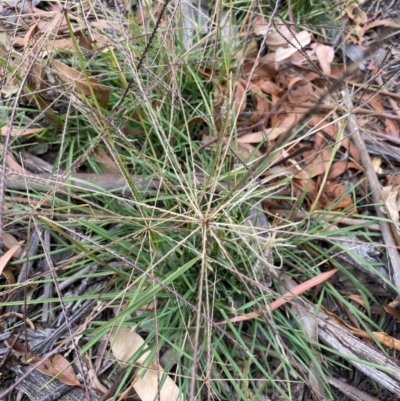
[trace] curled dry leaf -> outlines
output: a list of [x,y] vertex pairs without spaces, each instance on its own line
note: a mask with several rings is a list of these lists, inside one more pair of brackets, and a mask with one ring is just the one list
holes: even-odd
[[397,22],[393,20],[384,19],[382,20],[376,20],[367,25],[364,29],[365,32],[373,28],[378,27],[380,26],[393,28],[398,29],[400,28],[400,24]]
[[263,36],[267,34],[268,32],[268,24],[264,17],[262,15],[258,15],[254,17],[252,25],[255,35]]
[[[385,118],[386,133],[388,134],[395,137],[400,137],[400,133],[399,128],[396,122],[390,119]],[[376,96],[370,97],[368,99],[369,104],[373,107],[373,109],[381,113],[385,113],[385,110],[382,104],[382,97],[377,95]]]
[[16,172],[22,173],[22,174],[26,173],[26,169],[25,169],[18,163],[14,157],[11,152],[7,152],[6,161],[7,167]]
[[368,18],[365,12],[359,8],[357,4],[353,2],[347,6],[345,10],[349,18],[357,25],[362,25],[366,23],[368,19]]
[[[163,368],[155,363],[151,364],[145,364],[150,356],[150,351],[146,351],[136,360],[136,364],[143,365],[138,371],[133,382],[133,387],[142,401],[153,401],[156,399],[160,401],[170,401],[183,400],[183,396],[180,392],[178,387],[175,383],[169,376],[165,374]],[[135,328],[123,327],[112,329],[110,340],[112,352],[122,367],[125,367],[132,357],[144,347],[144,341],[142,337],[136,333]]]
[[281,47],[284,47],[288,45],[288,41],[290,42],[293,38],[294,30],[293,32],[289,29],[287,25],[283,24],[277,24],[275,25],[274,25],[278,31],[275,30],[275,32],[270,33],[266,39],[266,43],[270,51],[274,51]]
[[400,350],[400,340],[394,338],[383,332],[373,332],[369,333],[363,330],[354,327],[349,324],[343,320],[338,316],[326,310],[323,311],[337,323],[349,329],[352,334],[358,337],[363,338],[370,340],[376,341],[388,347],[393,349]]
[[351,299],[352,300],[362,306],[367,309],[368,308],[363,298],[358,294],[350,294],[347,298]]
[[235,89],[234,102],[235,109],[237,113],[243,112],[246,108],[247,103],[246,102],[246,90],[244,85],[240,82],[238,82]]
[[358,164],[354,162],[350,162],[339,160],[333,164],[330,170],[328,178],[331,179],[337,178],[349,169],[354,169],[360,171],[362,170],[361,166]]
[[311,34],[306,31],[301,31],[293,38],[287,43],[286,41],[286,46],[277,48],[275,54],[275,61],[279,63],[287,59],[299,50],[311,43]]
[[374,170],[376,174],[381,174],[383,173],[383,169],[381,168],[382,162],[382,158],[380,157],[374,156],[371,161]]
[[11,249],[13,246],[18,245],[19,247],[19,249],[14,252],[13,257],[17,258],[18,259],[21,257],[22,253],[22,249],[17,240],[14,236],[8,233],[4,233],[3,236],[3,242],[4,246],[8,249]]
[[102,147],[97,147],[93,153],[92,155],[95,160],[101,164],[101,168],[104,173],[108,173],[112,174],[120,172],[118,166],[115,162],[106,152]]
[[400,321],[400,312],[395,308],[389,305],[383,304],[382,306],[385,311],[393,316],[399,321]]
[[269,140],[273,140],[277,138],[281,133],[286,131],[286,129],[285,128],[275,127],[277,128],[273,128],[265,129],[265,130],[252,133],[244,134],[237,138],[238,143],[258,143],[263,142]]
[[[322,131],[336,141],[337,141],[337,131],[334,125],[329,123],[318,116],[314,116],[312,122],[314,126],[319,128]],[[348,151],[356,163],[360,163],[360,156],[358,150],[350,140],[349,137],[346,137],[340,141],[340,145]]]
[[[269,112],[270,108],[269,103],[266,98],[261,89],[257,84],[250,82],[248,86],[250,90],[253,94],[256,107],[256,112],[253,113],[250,119],[250,121],[255,122],[259,121],[265,114]],[[242,85],[246,85],[246,83],[242,81]]]
[[257,84],[258,86],[264,93],[277,96],[281,91],[281,90],[278,85],[277,85],[273,82],[269,80],[260,80]]
[[319,42],[316,46],[315,51],[322,70],[326,75],[330,75],[331,73],[331,64],[334,59],[334,54],[335,52],[333,47],[331,46],[324,45],[320,43]]
[[20,253],[21,251],[21,245],[22,245],[24,241],[19,241],[18,243],[10,247],[0,258],[0,273],[1,275],[3,271],[7,264],[14,255]]
[[95,369],[92,366],[88,371],[88,376],[90,383],[92,391],[93,390],[101,394],[107,394],[108,390],[100,381],[97,376]]
[[[353,205],[353,202],[350,195],[345,195],[347,191],[344,185],[334,180],[332,180],[327,183],[325,187],[324,196],[321,200],[321,207],[332,207],[332,210],[339,210],[347,208]],[[334,204],[334,207],[329,205]],[[339,197],[341,199],[338,201]]]
[[10,349],[12,354],[17,358],[19,359],[21,363],[26,364],[32,363],[35,359],[35,355],[27,350],[27,348],[26,344],[21,342],[17,337],[16,335],[11,335],[10,337],[4,340],[4,344]]
[[8,312],[0,316],[0,323],[2,323],[8,319],[8,318],[15,317],[20,319],[25,323],[33,330],[35,330],[35,326],[32,321],[23,314],[22,313],[14,312]]
[[82,386],[77,377],[69,361],[60,354],[55,354],[50,357],[43,362],[37,367],[38,371],[48,376],[55,378],[61,382],[68,385],[73,386]]
[[11,285],[15,284],[17,281],[14,274],[10,268],[6,266],[3,270],[2,273],[2,275],[5,279],[8,284]]
[[[304,155],[305,161],[307,165],[304,169],[310,177],[315,177],[319,175],[323,174],[328,170],[332,153],[332,147],[324,147],[323,149],[319,149],[315,148],[310,152],[305,153]],[[309,157],[307,157],[307,153],[308,153]]]
[[382,208],[384,213],[389,213],[390,217],[394,223],[399,223],[400,201],[400,185],[390,185],[382,188],[382,193],[386,207]]
[[[37,133],[38,133],[44,130],[44,128],[11,128],[10,133],[11,136],[20,136],[31,135]],[[3,136],[7,135],[9,131],[9,127],[8,126],[4,126],[1,128],[1,132]]]
[[278,129],[286,130],[292,127],[294,123],[295,123],[297,119],[297,115],[293,113],[294,114],[288,114],[282,113],[277,116],[277,121],[275,124],[274,119],[271,119],[273,123],[273,125],[278,125],[276,126],[280,128]]
[[87,79],[84,74],[69,66],[57,60],[53,60],[52,64],[54,68],[57,72],[61,80],[65,83],[70,84],[77,87],[84,95],[89,96],[92,94],[92,90],[95,95],[99,96],[100,100],[99,102],[102,107],[106,107],[108,103],[108,99],[109,95],[108,91],[101,87],[98,81],[91,77]]
[[306,102],[310,99],[312,88],[310,82],[305,80],[300,77],[295,77],[289,82],[288,87],[291,91],[288,98],[291,103],[298,103],[300,104]]

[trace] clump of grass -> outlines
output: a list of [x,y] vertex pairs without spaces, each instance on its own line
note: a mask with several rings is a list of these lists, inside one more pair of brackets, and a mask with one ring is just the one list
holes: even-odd
[[[293,383],[307,384],[308,366],[321,358],[321,351],[301,332],[301,324],[288,307],[263,315],[263,319],[221,326],[218,322],[259,309],[268,311],[268,305],[285,291],[278,278],[281,270],[301,281],[311,278],[330,264],[342,268],[330,255],[339,249],[331,249],[322,241],[332,235],[326,222],[284,221],[256,230],[246,223],[251,208],[261,200],[283,199],[276,189],[289,186],[290,176],[261,185],[258,177],[252,176],[246,163],[230,152],[222,138],[235,132],[234,90],[228,90],[217,115],[214,90],[221,80],[228,82],[238,72],[232,67],[239,62],[216,30],[209,40],[220,47],[196,48],[189,52],[183,48],[173,15],[174,7],[170,5],[160,26],[155,15],[140,27],[132,16],[127,19],[110,13],[107,17],[110,26],[104,29],[94,27],[78,18],[88,36],[95,35],[108,45],[88,52],[74,42],[73,50],[51,53],[46,62],[50,65],[53,58],[85,73],[87,90],[83,91],[62,82],[52,88],[50,108],[56,116],[40,134],[13,139],[10,148],[17,159],[22,149],[30,151],[44,145],[54,172],[94,172],[100,175],[109,174],[110,168],[125,177],[127,187],[122,193],[107,191],[99,185],[86,192],[76,192],[68,185],[57,193],[50,189],[46,195],[33,191],[29,193],[29,203],[17,202],[13,196],[26,196],[25,191],[10,193],[7,198],[7,222],[17,235],[29,237],[34,230],[48,231],[51,236],[50,258],[54,258],[58,286],[90,264],[97,269],[80,277],[94,280],[83,294],[64,293],[64,304],[93,299],[100,307],[81,335],[79,353],[95,359],[99,355],[101,342],[115,326],[128,325],[137,327],[153,354],[165,359],[164,369],[175,377],[180,390],[188,396],[192,391],[191,380],[195,380],[195,399],[259,399],[267,395],[293,400]],[[367,325],[372,322],[331,286],[327,285],[324,290],[310,297],[315,305],[324,305],[328,301],[345,303]],[[3,114],[16,109],[13,125],[24,125],[27,118],[38,123],[43,112],[33,105],[17,105],[11,101],[3,106]],[[41,318],[41,310],[34,298],[9,302],[8,307],[25,305],[30,317]],[[315,18],[323,11],[294,0],[291,5],[297,14]],[[200,150],[203,129],[220,138],[213,149]],[[332,367],[341,363],[326,351],[320,370],[320,376],[329,375]],[[35,286],[38,293],[48,278],[43,274],[11,287]],[[253,268],[262,259],[274,284],[270,288]],[[138,175],[163,181],[161,186],[144,189]],[[362,283],[354,281],[367,304],[376,300]],[[250,14],[250,3],[224,5],[234,14],[236,9]],[[335,235],[356,235],[363,227],[336,229]],[[54,296],[40,301],[51,304],[54,311],[60,312],[60,300]],[[100,105],[99,86],[109,93],[108,105]],[[108,159],[100,159],[94,155],[100,147]],[[71,13],[69,34],[75,38]],[[213,79],[208,79],[205,68],[212,69]],[[267,246],[274,263],[263,254]],[[115,365],[105,373],[113,378]],[[120,390],[129,384],[128,374]],[[38,251],[37,260],[47,256]],[[99,84],[89,81],[97,75]],[[249,181],[240,182],[247,173]],[[125,28],[114,28],[121,22]]]

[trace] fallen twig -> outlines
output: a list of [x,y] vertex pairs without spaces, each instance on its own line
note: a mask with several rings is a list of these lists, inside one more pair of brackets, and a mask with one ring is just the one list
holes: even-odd
[[[400,121],[400,115],[395,115],[390,113],[386,113],[378,112],[364,108],[359,107],[355,107],[352,112],[355,114],[365,115],[393,120]],[[316,111],[332,111],[338,109],[338,104],[320,104],[316,106]],[[311,103],[304,103],[300,104],[290,103],[287,105],[297,107],[297,108],[301,107],[307,110],[312,107],[315,107],[315,104]],[[297,115],[300,112],[296,111]]]
[[381,189],[381,187],[375,172],[359,128],[356,122],[354,115],[352,114],[353,106],[348,89],[344,86],[344,104],[346,107],[349,114],[348,117],[348,127],[361,158],[361,162],[364,168],[369,186],[372,193],[372,197],[377,215],[379,219],[379,223],[381,230],[384,242],[387,248],[387,252],[393,271],[393,282],[397,289],[400,290],[400,258],[397,246],[392,233],[389,223],[384,220],[388,217],[382,212],[381,208],[384,198]]
[[[109,192],[125,195],[129,195],[131,192],[123,175],[119,174],[101,174],[79,173],[64,176],[45,173],[41,174],[30,174],[8,173],[5,182],[5,189],[10,190],[45,192],[55,190],[53,191],[69,192],[94,191],[98,192],[100,189]],[[163,179],[155,176],[133,175],[131,178],[139,190],[147,191],[158,190],[163,184]],[[205,182],[205,176],[200,174],[195,176],[194,183],[201,184]],[[220,181],[221,187],[225,187],[224,181]]]

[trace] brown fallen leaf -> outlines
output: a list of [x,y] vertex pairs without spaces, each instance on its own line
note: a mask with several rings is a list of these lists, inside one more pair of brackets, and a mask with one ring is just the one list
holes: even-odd
[[234,99],[234,104],[236,112],[239,113],[243,112],[246,108],[247,103],[246,102],[246,92],[245,87],[241,82],[237,82],[235,90]]
[[385,311],[395,317],[396,317],[397,320],[400,321],[400,312],[395,308],[389,305],[383,304],[382,306]]
[[324,312],[337,323],[349,329],[352,334],[359,337],[370,340],[374,340],[388,347],[393,349],[400,350],[400,340],[394,338],[383,332],[371,332],[371,334],[363,330],[354,327],[347,323],[338,316],[332,313],[327,311],[324,308]]
[[318,60],[320,64],[322,70],[324,74],[329,75],[331,74],[331,64],[334,59],[335,49],[331,46],[329,46],[318,43],[315,47],[315,52]]
[[358,171],[362,171],[362,167],[358,164],[354,162],[349,162],[340,160],[332,164],[328,177],[330,179],[334,179],[345,173],[348,169],[353,169]]
[[[337,142],[337,132],[336,128],[333,124],[329,124],[320,117],[318,116],[314,116],[312,122],[315,128],[319,127],[318,128],[329,136]],[[360,163],[360,157],[359,153],[357,149],[351,141],[349,137],[345,137],[340,141],[340,145],[348,151],[356,163]]]
[[371,29],[376,27],[380,27],[380,26],[393,28],[398,29],[400,28],[400,24],[394,20],[383,19],[379,19],[372,22],[365,27],[364,30],[366,32]]
[[[315,146],[313,150],[304,154],[305,163],[308,164],[304,167],[304,171],[306,171],[311,178],[312,178],[325,173],[328,170],[332,153],[332,147],[326,146],[322,144],[318,144],[317,139],[315,142]],[[317,135],[316,138],[321,137]],[[310,159],[312,161],[307,161]]]
[[268,32],[268,24],[263,15],[256,15],[253,20],[251,25],[254,31],[255,35],[263,36],[267,34]]
[[[3,236],[3,242],[4,246],[8,249],[10,249],[14,246],[19,244],[17,240],[12,234],[8,233],[4,233]],[[13,256],[18,259],[21,257],[22,253],[22,248],[19,246],[20,249],[14,252]]]
[[[386,133],[395,137],[400,137],[400,133],[399,128],[396,122],[390,119],[385,118]],[[382,97],[377,95],[369,98],[368,102],[373,109],[384,114],[385,110],[382,104]]]
[[273,25],[277,28],[274,32],[270,33],[266,39],[266,43],[268,47],[268,49],[272,52],[276,51],[278,48],[287,46],[289,41],[293,38],[293,34],[289,28],[284,24],[275,24]]
[[[44,128],[11,128],[10,135],[13,136],[18,136],[31,135],[37,133],[38,133],[44,130]],[[7,135],[8,131],[8,126],[3,126],[1,129],[1,133],[3,136]]]
[[18,163],[14,157],[11,152],[7,152],[6,161],[7,167],[16,172],[18,172],[22,174],[24,174],[26,173],[26,169],[25,169]]
[[382,188],[383,199],[385,206],[381,208],[384,214],[389,213],[389,216],[395,224],[399,222],[400,202],[400,185],[390,185]]
[[12,335],[4,341],[4,343],[11,351],[12,355],[13,355],[17,358],[24,364],[29,364],[34,362],[36,358],[36,356],[32,353],[27,350],[27,348],[26,344],[19,341],[16,335]]
[[307,31],[301,31],[293,38],[288,43],[286,42],[285,46],[280,47],[276,49],[275,56],[275,62],[279,63],[289,58],[299,50],[311,43],[311,34]]
[[[231,143],[231,146],[233,150],[236,154],[243,162],[247,163],[251,161],[252,160],[262,157],[262,153],[253,146],[247,143],[241,143],[237,142],[236,144]],[[227,143],[227,141],[224,142]]]
[[296,77],[291,79],[288,85],[288,89],[291,90],[288,98],[291,103],[298,103],[300,104],[306,102],[310,99],[311,91],[312,93],[312,88],[310,82],[305,80],[300,77]]
[[273,82],[269,80],[264,80],[266,79],[262,80],[257,81],[257,85],[264,93],[277,96],[281,92],[281,88]]
[[264,140],[268,140],[270,141],[276,139],[281,133],[286,131],[286,128],[275,127],[277,128],[273,128],[265,129],[265,130],[252,133],[244,134],[237,138],[237,142],[240,143],[258,143],[266,141]]
[[54,68],[57,72],[60,79],[65,83],[70,84],[77,87],[84,95],[89,96],[92,94],[92,90],[95,95],[99,96],[100,100],[99,102],[102,107],[106,107],[108,103],[109,94],[107,90],[100,86],[99,82],[95,78],[89,77],[87,80],[84,74],[69,66],[57,60],[52,60],[52,64]]
[[21,252],[21,245],[22,245],[24,241],[19,241],[18,243],[10,247],[0,258],[0,274],[2,274],[3,270],[12,257],[17,253]]
[[348,208],[352,205],[354,210],[353,202],[350,195],[345,195],[347,191],[346,187],[342,184],[334,180],[330,180],[332,181],[327,182],[324,189],[324,197],[321,198],[321,202],[320,207],[323,208],[329,208],[333,210],[340,210]]
[[60,354],[56,354],[51,356],[47,359],[41,364],[37,367],[38,371],[48,376],[55,378],[61,382],[68,385],[73,386],[77,386],[82,387],[69,361]]
[[98,146],[95,150],[92,155],[95,160],[101,164],[101,168],[104,174],[105,173],[117,173],[120,171],[117,164],[115,162],[106,152],[102,147]]
[[[146,351],[136,360],[136,364],[143,365],[138,371],[132,385],[142,401],[153,401],[156,399],[160,401],[172,401],[183,400],[183,395],[176,384],[169,376],[165,374],[163,368],[155,362],[151,364],[146,363],[150,355],[150,351]],[[144,339],[138,334],[137,334],[134,327],[120,327],[112,330],[110,339],[111,347],[114,356],[118,361],[121,367],[125,367],[133,356],[144,347]]]
[[346,297],[356,302],[360,305],[366,308],[366,305],[364,299],[358,294],[350,294],[350,295]]
[[368,18],[365,12],[359,8],[357,4],[355,3],[350,3],[345,9],[346,12],[349,18],[357,25],[362,25],[366,23]]

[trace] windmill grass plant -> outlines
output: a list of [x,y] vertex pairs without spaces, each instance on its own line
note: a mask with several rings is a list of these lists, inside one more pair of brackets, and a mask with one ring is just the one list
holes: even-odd
[[[251,2],[216,3],[210,18],[208,34],[199,35],[189,48],[184,47],[178,21],[179,7],[174,3],[163,5],[139,4],[135,13],[122,14],[108,9],[103,5],[93,5],[91,13],[83,14],[77,4],[54,16],[55,27],[64,17],[69,47],[59,48],[50,33],[37,34],[37,56],[29,61],[44,66],[47,84],[40,88],[8,67],[24,90],[2,101],[3,125],[22,130],[10,137],[9,152],[24,166],[24,150],[45,160],[60,180],[46,190],[10,190],[6,192],[5,231],[24,241],[28,249],[34,233],[40,233],[39,248],[30,258],[39,273],[32,271],[23,282],[3,285],[6,295],[24,288],[24,298],[9,298],[6,308],[19,307],[33,323],[43,320],[43,304],[54,319],[79,302],[94,300],[88,324],[73,327],[77,347],[68,355],[70,362],[90,359],[103,379],[112,380],[120,368],[107,344],[113,329],[134,326],[146,344],[130,358],[114,399],[129,386],[143,351],[150,350],[145,363],[160,363],[187,399],[241,400],[296,399],[294,383],[309,390],[309,367],[314,365],[329,400],[338,399],[325,378],[350,369],[343,355],[310,339],[302,329],[303,321],[293,312],[290,303],[272,312],[268,306],[287,291],[280,278],[284,272],[298,284],[334,267],[363,299],[366,308],[357,307],[336,284],[326,283],[306,296],[318,311],[323,305],[331,310],[349,309],[365,331],[381,331],[385,321],[373,319],[372,305],[379,303],[366,284],[358,280],[334,257],[346,251],[330,237],[345,237],[372,243],[378,241],[377,234],[367,228],[377,221],[353,213],[351,217],[362,222],[355,225],[337,225],[337,219],[349,217],[350,210],[335,211],[334,203],[317,218],[294,218],[302,211],[306,194],[295,196],[291,189],[291,175],[285,172],[268,180],[261,173],[273,163],[274,155],[267,155],[257,171],[251,171],[260,146],[244,160],[235,144],[238,115],[234,90],[244,61],[238,55],[249,42],[249,22],[256,12]],[[260,200],[293,205],[290,214],[278,219],[267,213],[268,224],[259,227],[249,220],[250,210],[261,209]],[[85,190],[78,190],[80,179],[70,180],[75,173],[94,173],[106,181],[122,174],[126,187],[109,190],[97,181]],[[295,18],[304,23],[322,14],[322,2],[307,8],[300,2],[292,2]],[[72,277],[90,281],[84,292],[64,291],[59,287]],[[263,311],[259,318],[238,323],[218,324],[253,311]],[[82,73],[80,84],[73,84],[73,73],[56,67],[55,60]],[[51,297],[39,298],[47,282],[58,286]],[[40,260],[52,260],[50,273],[38,265]],[[205,133],[216,141],[207,148],[202,140]],[[345,196],[355,194],[359,187],[350,185]],[[366,199],[355,199],[355,206],[366,207]],[[268,20],[274,7],[260,10]],[[16,270],[22,263],[17,258],[9,266]],[[39,128],[34,134],[22,135],[28,128]],[[46,94],[47,108],[38,99]],[[284,18],[287,10],[283,4],[279,10]],[[219,86],[224,85],[224,93],[217,96]],[[219,25],[223,18],[231,28]],[[17,320],[12,328],[25,324]],[[50,234],[47,247],[44,233]],[[93,41],[89,49],[83,43]]]

